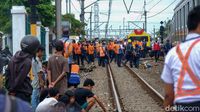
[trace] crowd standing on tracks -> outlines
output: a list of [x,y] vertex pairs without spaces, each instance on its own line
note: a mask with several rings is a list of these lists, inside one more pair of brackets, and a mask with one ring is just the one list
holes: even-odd
[[166,57],[163,72],[161,77],[162,79],[165,83],[165,99],[164,104],[166,111],[173,111],[177,110],[179,112],[199,112],[200,110],[200,78],[199,80],[200,76],[199,77],[200,71],[199,65],[200,47],[200,43],[199,45],[200,39],[200,6],[198,6],[191,10],[191,11],[188,15],[187,25],[189,33],[186,37],[185,41],[179,44],[170,50]]

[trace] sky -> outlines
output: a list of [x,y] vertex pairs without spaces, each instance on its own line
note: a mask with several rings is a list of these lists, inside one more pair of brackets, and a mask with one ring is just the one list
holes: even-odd
[[[147,6],[146,4],[147,16],[147,32],[151,34],[152,33],[153,33],[154,26],[156,30],[158,30],[160,26],[160,21],[164,21],[168,20],[172,18],[174,9],[176,5],[181,1],[179,0],[146,0]],[[127,14],[127,13],[123,0],[112,0],[112,6],[111,11],[109,27],[111,24],[113,29],[119,29],[119,27],[120,25],[122,29],[123,23],[123,19],[125,22],[125,26],[128,26],[128,22],[126,21],[144,21],[144,16],[142,16],[144,9],[144,0],[133,0],[133,4],[131,8],[131,11],[137,11],[137,13],[133,13]],[[71,8],[73,14],[75,14],[75,18],[78,19],[80,19],[79,14],[80,16],[80,2],[77,0],[70,0],[72,1],[72,5]],[[99,12],[102,13],[108,13],[109,5],[109,0],[101,0],[97,3],[99,3]],[[66,12],[66,0],[62,0],[62,14],[65,14]],[[107,16],[102,14],[99,15],[100,19],[100,22],[104,22],[107,21]],[[85,0],[85,6],[87,6],[97,0]],[[132,0],[125,0],[125,1],[126,2],[128,9],[130,5]],[[86,24],[89,19],[89,13],[87,13],[85,14]],[[135,22],[138,26],[143,27],[143,23],[141,22]],[[130,28],[132,29],[136,29],[139,27],[137,27],[132,24],[130,24]],[[90,7],[86,9],[85,12],[89,12],[91,11],[91,7]],[[100,28],[100,29],[104,29],[105,28],[105,24],[103,24]],[[156,14],[160,12],[161,11],[163,12],[153,17],[149,17]],[[162,10],[166,8],[168,8],[166,10],[162,11]],[[94,14],[93,16],[93,22],[94,20]],[[173,1],[173,5],[172,3]]]

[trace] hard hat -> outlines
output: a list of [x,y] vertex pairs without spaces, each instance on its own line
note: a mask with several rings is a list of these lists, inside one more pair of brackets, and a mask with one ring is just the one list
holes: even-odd
[[22,39],[20,44],[22,51],[32,54],[36,53],[38,48],[39,48],[40,44],[39,39],[38,41],[37,37],[29,35],[26,36]]
[[131,39],[128,39],[128,42],[132,42]]

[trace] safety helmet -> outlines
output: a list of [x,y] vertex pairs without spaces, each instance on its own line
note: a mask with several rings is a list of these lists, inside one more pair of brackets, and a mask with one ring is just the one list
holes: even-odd
[[131,41],[131,39],[128,39],[129,44]]
[[37,37],[29,35],[26,36],[22,38],[24,39],[22,39],[20,44],[22,52],[23,51],[31,54],[35,54],[36,53],[38,48],[39,48],[40,44],[39,39],[38,41]]

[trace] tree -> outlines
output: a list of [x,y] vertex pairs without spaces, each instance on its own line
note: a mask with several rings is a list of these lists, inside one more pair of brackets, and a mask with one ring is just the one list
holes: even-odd
[[[0,0],[0,31],[3,31],[5,33],[11,33],[11,15],[10,11],[13,5],[23,5],[25,6],[28,13],[29,14],[31,13],[29,0]],[[36,11],[38,15],[39,19],[45,27],[46,26],[52,26],[55,16],[55,6],[52,5],[52,1],[54,0],[37,0],[38,2],[38,4],[36,6]]]
[[79,20],[75,19],[74,15],[72,14],[65,14],[67,15],[63,15],[62,18],[63,21],[69,21],[71,24],[70,35],[79,35],[77,36],[81,35],[85,35],[84,26],[86,24],[82,24]]

